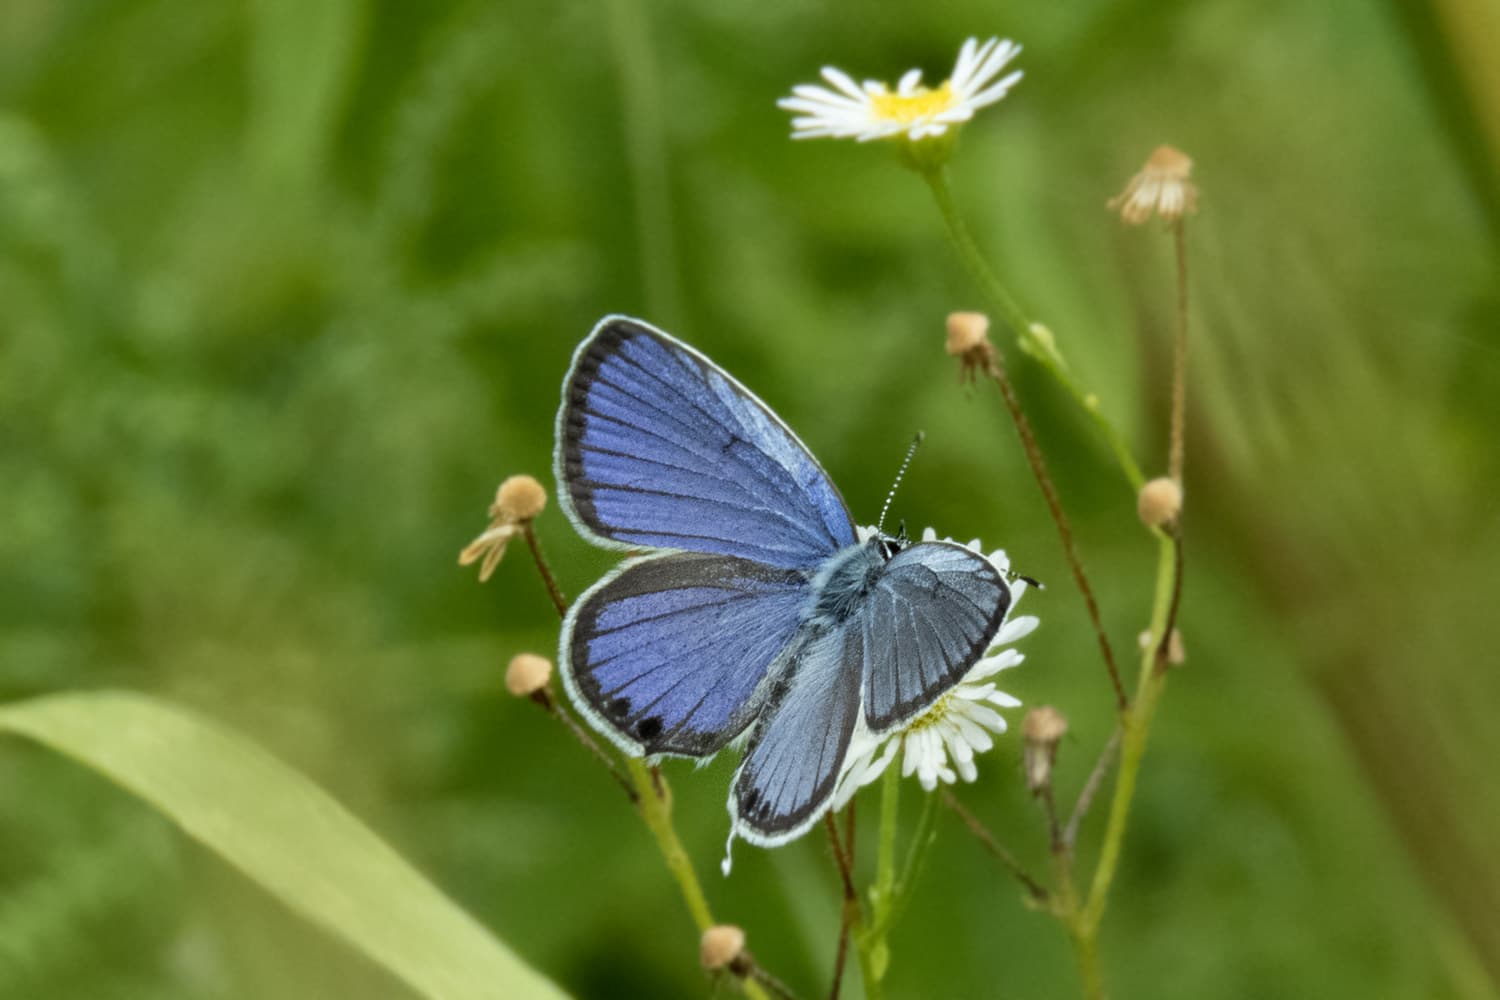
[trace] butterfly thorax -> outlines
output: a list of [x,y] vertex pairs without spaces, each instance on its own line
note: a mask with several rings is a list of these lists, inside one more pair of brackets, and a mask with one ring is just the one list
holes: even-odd
[[824,562],[811,580],[812,598],[807,616],[809,620],[832,624],[841,623],[859,608],[864,598],[879,579],[894,551],[889,539],[882,536],[840,550]]

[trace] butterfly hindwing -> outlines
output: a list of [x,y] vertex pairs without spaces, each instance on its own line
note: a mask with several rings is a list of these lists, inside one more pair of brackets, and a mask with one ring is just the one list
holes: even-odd
[[575,704],[586,705],[596,726],[633,755],[665,753],[704,757],[718,751],[753,721],[771,687],[767,680],[797,629],[809,589],[803,574],[737,558],[693,553],[672,553],[627,561],[584,594],[569,611],[562,634],[560,657],[564,679]]
[[861,664],[850,659],[858,653],[846,629],[830,628],[794,638],[790,655],[735,779],[730,799],[737,832],[752,842],[770,846],[800,835],[822,812],[832,797],[858,717]]
[[921,542],[900,551],[886,565],[885,570],[858,610],[866,674],[864,702],[865,722],[873,732],[884,732],[924,711],[946,690],[956,684],[982,655],[998,631],[1011,604],[1011,591],[998,571],[980,554],[950,542]]
[[705,357],[647,324],[617,316],[602,321],[579,347],[564,386],[557,430],[556,470],[562,506],[587,538],[614,547],[675,549],[735,556],[783,568],[809,569],[856,538],[849,513],[832,482],[798,438],[755,396]]

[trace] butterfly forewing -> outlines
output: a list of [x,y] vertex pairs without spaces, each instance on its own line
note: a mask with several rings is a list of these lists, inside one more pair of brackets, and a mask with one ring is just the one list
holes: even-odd
[[956,683],[983,654],[998,631],[1011,604],[1010,588],[986,558],[961,546],[943,542],[923,542],[895,554],[857,612],[867,673],[864,701],[866,723],[874,732],[883,732],[919,714]]
[[589,590],[570,610],[563,632],[560,659],[573,701],[588,706],[597,725],[633,754],[670,753],[702,757],[718,751],[746,727],[759,711],[769,689],[766,679],[798,627],[808,587],[802,574],[742,559],[692,553],[676,553],[630,561]]
[[702,355],[643,323],[621,317],[604,320],[579,348],[564,387],[558,422],[557,475],[562,503],[580,529],[595,540],[625,547],[668,548],[735,556],[782,568],[810,569],[856,537],[846,506],[824,471],[798,439],[756,397]]

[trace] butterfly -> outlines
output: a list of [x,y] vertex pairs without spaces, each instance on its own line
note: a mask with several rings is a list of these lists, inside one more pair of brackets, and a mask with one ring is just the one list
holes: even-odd
[[805,832],[828,808],[855,733],[878,737],[913,721],[962,678],[995,638],[1013,601],[1010,583],[984,556],[951,542],[920,541],[857,527],[831,478],[788,426],[751,392],[701,353],[640,320],[610,315],[577,348],[563,386],[556,426],[555,466],[560,507],[591,543],[634,553],[588,589],[567,611],[560,638],[559,667],[567,693],[593,726],[630,756],[707,758],[738,740],[748,740],[729,795],[731,834],[763,847],[781,844]]

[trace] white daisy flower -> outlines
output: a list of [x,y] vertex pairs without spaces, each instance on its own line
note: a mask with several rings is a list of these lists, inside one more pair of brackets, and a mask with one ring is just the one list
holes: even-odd
[[836,67],[824,67],[821,75],[834,89],[813,84],[793,87],[793,96],[779,100],[777,106],[800,115],[793,120],[793,138],[854,138],[861,142],[903,136],[913,142],[942,135],[951,128],[969,120],[978,109],[999,101],[1023,75],[1018,69],[998,80],[994,79],[1022,49],[1012,41],[992,38],[981,44],[974,37],[964,41],[952,76],[934,89],[921,84],[921,70],[913,69],[902,76],[893,92],[884,82],[867,80],[861,85]]
[[[875,737],[861,726],[855,735],[831,808],[840,810],[859,789],[875,780],[901,754],[903,776],[916,776],[926,791],[933,791],[939,782],[953,784],[960,778],[971,783],[977,776],[975,756],[993,747],[993,736],[1007,731],[1007,721],[996,709],[1020,707],[1021,701],[997,689],[994,676],[1023,662],[1024,655],[1010,646],[1035,630],[1040,620],[1034,616],[1021,616],[1008,619],[996,635],[985,656],[978,660],[959,683],[939,697],[932,706],[897,732]],[[986,557],[1002,576],[1009,577],[1010,563],[1004,550],[997,550]],[[1023,578],[1011,582],[1012,611],[1028,585]],[[936,541],[936,534],[930,527],[923,532],[922,541]],[[980,544],[976,538],[967,547],[979,553]]]

